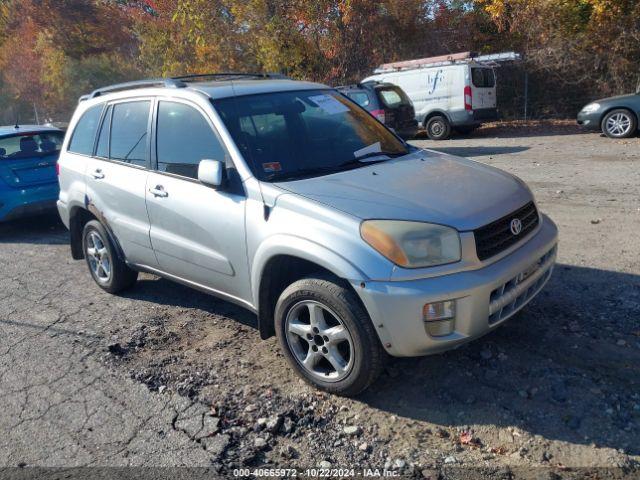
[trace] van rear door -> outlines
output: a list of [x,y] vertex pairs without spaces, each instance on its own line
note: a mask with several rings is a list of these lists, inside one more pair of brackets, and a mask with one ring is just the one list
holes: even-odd
[[471,71],[472,108],[473,110],[484,109],[496,109],[496,85],[494,72],[492,68],[488,67],[472,66]]

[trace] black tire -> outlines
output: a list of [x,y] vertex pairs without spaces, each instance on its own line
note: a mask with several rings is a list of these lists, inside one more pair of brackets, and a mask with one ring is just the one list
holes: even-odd
[[[313,386],[333,394],[348,396],[353,396],[363,391],[373,383],[381,372],[386,355],[380,343],[370,318],[354,293],[348,288],[340,284],[337,279],[319,276],[301,279],[288,286],[281,294],[275,308],[275,329],[282,349],[289,363],[302,378]],[[318,304],[323,308],[323,316],[327,318],[326,310],[331,310],[328,321],[338,320],[339,325],[345,327],[350,337],[347,347],[350,352],[348,365],[342,378],[323,380],[303,366],[299,357],[299,348],[291,343],[291,335],[288,331],[288,325],[294,321],[287,318],[301,306],[309,303]],[[318,350],[318,368],[322,369],[322,362],[331,369],[328,356]],[[314,340],[308,339],[307,356],[315,344]],[[304,340],[300,337],[299,343],[304,345]],[[342,347],[347,340],[343,340]]]
[[636,134],[638,125],[637,118],[634,113],[626,109],[616,109],[607,113],[603,119],[601,125],[602,132],[609,138],[627,138]]
[[426,128],[427,136],[432,140],[444,140],[449,138],[451,133],[451,126],[447,118],[441,115],[436,115],[427,120],[425,127]]
[[[129,288],[135,284],[139,273],[129,268],[123,260],[119,257],[109,235],[103,225],[98,220],[90,220],[85,226],[83,230],[82,242],[85,259],[91,275],[98,286],[104,290],[113,294]],[[93,255],[89,249],[95,249]]]

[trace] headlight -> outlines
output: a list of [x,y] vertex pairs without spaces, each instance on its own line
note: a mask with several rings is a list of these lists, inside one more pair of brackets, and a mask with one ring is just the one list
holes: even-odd
[[585,106],[582,111],[585,113],[593,113],[599,110],[600,108],[600,104],[596,103],[592,103]]
[[419,222],[386,220],[369,220],[362,223],[360,229],[362,238],[372,247],[388,259],[401,267],[413,268],[433,266],[456,262],[461,259],[461,247],[459,234],[455,229],[440,225]]

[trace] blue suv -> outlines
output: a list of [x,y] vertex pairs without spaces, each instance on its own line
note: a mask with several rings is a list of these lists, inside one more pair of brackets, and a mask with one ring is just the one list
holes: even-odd
[[54,127],[26,125],[20,126],[0,127],[0,222],[28,215],[41,213],[55,207],[59,192],[59,187],[56,171],[56,165],[65,133]]

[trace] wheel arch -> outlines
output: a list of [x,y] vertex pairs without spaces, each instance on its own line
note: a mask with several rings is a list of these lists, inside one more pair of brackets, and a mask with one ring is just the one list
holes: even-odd
[[599,122],[601,131],[604,132],[604,123],[606,116],[610,113],[615,110],[625,110],[629,112],[629,113],[633,115],[636,121],[636,132],[640,127],[640,114],[634,110],[634,108],[627,105],[618,105],[614,106],[609,106],[602,114]]
[[103,215],[91,204],[86,208],[83,206],[75,206],[70,209],[69,218],[70,243],[72,258],[76,260],[84,259],[84,253],[82,243],[82,235],[84,227],[90,220],[97,220],[102,224],[115,247],[116,253],[121,260],[126,261],[123,251],[115,235]]
[[436,116],[444,116],[447,121],[448,121],[451,126],[452,122],[452,121],[448,113],[443,110],[433,110],[426,114],[423,120],[423,127],[426,128],[427,124],[428,121],[432,118]]
[[340,281],[352,289],[349,279],[366,279],[365,274],[343,257],[330,249],[307,240],[296,237],[277,240],[272,237],[268,245],[263,245],[254,256],[252,272],[252,293],[258,317],[259,327],[261,338],[265,339],[274,335],[274,311],[277,300],[284,289],[292,283],[311,274],[320,274],[332,277]]

